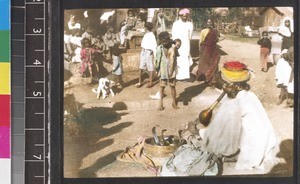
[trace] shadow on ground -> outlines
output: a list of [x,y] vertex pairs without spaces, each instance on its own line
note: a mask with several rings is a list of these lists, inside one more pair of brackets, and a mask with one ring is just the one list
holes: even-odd
[[64,110],[68,112],[65,116],[64,125],[64,162],[66,170],[70,170],[76,175],[82,177],[94,177],[95,172],[99,169],[115,161],[116,155],[122,152],[121,150],[113,152],[103,157],[98,158],[98,160],[90,166],[80,170],[84,158],[85,159],[91,154],[97,152],[114,144],[114,139],[107,139],[107,137],[120,132],[125,128],[130,127],[134,122],[122,122],[112,126],[110,125],[120,120],[122,116],[126,115],[128,113],[117,113],[116,110],[120,110],[127,109],[126,105],[121,103],[117,104],[114,108],[100,107],[82,108],[83,104],[76,101],[73,94],[67,94],[64,99]]
[[292,176],[293,172],[293,153],[294,141],[290,139],[286,139],[288,140],[283,140],[280,145],[280,150],[277,154],[276,156],[279,158],[284,160],[286,162],[284,163],[280,163],[274,166],[271,170],[267,175],[270,176]]
[[189,101],[190,103],[192,99],[193,98],[197,96],[205,89],[207,85],[203,83],[201,84],[185,88],[183,92],[180,93],[177,99],[178,102],[183,102],[183,105],[188,105]]

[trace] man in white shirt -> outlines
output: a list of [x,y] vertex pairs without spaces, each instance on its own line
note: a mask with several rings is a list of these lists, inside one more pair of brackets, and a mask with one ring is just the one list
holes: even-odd
[[156,55],[156,50],[157,44],[155,36],[153,32],[152,33],[153,24],[149,22],[146,22],[145,26],[146,30],[146,32],[142,40],[141,45],[142,48],[140,56],[140,64],[139,69],[140,67],[139,77],[139,81],[135,86],[139,88],[142,84],[142,79],[143,71],[147,69],[150,73],[150,80],[148,86],[147,84],[147,88],[151,88],[153,86],[152,79],[153,81],[154,68],[154,64],[153,64],[155,53]]
[[193,23],[187,20],[190,14],[190,12],[188,9],[184,8],[179,13],[180,19],[174,22],[172,28],[172,40],[179,39],[181,40],[181,47],[178,49],[179,55],[177,58],[178,72],[176,78],[178,80],[183,80],[190,79],[190,67],[193,63],[192,59],[190,55],[190,41],[192,37],[193,29]]

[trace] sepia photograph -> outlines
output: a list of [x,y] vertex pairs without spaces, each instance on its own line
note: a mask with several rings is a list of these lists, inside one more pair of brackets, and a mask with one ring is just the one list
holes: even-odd
[[171,8],[154,6],[153,8],[79,9],[64,9],[63,48],[64,69],[63,88],[63,178],[169,177],[212,176],[210,177],[229,176],[293,177],[294,166],[294,113],[294,8],[289,6],[249,7],[185,7]]

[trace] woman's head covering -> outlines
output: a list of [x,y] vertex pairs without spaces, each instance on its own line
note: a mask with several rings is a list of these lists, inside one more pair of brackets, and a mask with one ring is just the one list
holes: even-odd
[[284,49],[282,50],[280,55],[282,55],[288,53],[288,49]]
[[282,19],[281,26],[285,27],[285,21],[289,20],[288,21],[290,22],[290,26],[291,32],[294,32],[294,22],[292,18],[286,17]]
[[250,80],[250,75],[251,77],[249,70],[248,70],[246,65],[238,61],[228,61],[227,63],[226,61],[221,69],[221,75],[223,79],[224,80],[229,83],[234,83],[245,82],[249,80]]
[[190,11],[186,8],[183,9],[179,11],[179,15],[185,15],[190,14]]

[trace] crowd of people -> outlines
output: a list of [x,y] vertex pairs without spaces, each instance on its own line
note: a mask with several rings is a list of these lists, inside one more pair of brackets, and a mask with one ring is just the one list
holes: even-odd
[[269,62],[273,65],[276,65],[275,74],[275,78],[277,85],[281,90],[277,104],[280,105],[286,98],[288,107],[293,107],[294,75],[294,71],[293,46],[294,42],[293,41],[293,27],[292,20],[288,18],[284,18],[281,26],[279,26],[277,30],[265,31],[262,32],[262,37],[258,40],[257,44],[260,45],[260,64],[262,72],[267,72],[269,68],[268,64]]
[[[138,12],[129,11],[126,18],[117,29],[113,25],[114,10],[101,14],[99,30],[95,30],[93,23],[88,18],[88,11],[84,12],[84,18],[80,20],[73,15],[69,17],[64,39],[65,59],[70,62],[81,62],[81,77],[91,77],[91,82],[96,81],[112,72],[116,85],[122,87],[122,53],[128,49],[128,43],[132,36],[132,31],[139,31],[143,33],[140,55],[139,64],[139,78],[135,86],[139,89],[143,84],[143,74],[146,70],[150,73],[147,88],[154,87],[154,79],[159,81],[159,110],[164,110],[163,100],[165,87],[170,86],[173,109],[179,109],[176,99],[176,81],[194,80],[203,81],[209,86],[214,87],[219,79],[220,72],[219,68],[220,56],[217,43],[224,39],[215,28],[211,19],[207,19],[205,28],[200,31],[199,48],[199,58],[194,68],[191,67],[193,63],[190,53],[190,43],[194,28],[190,16],[190,10],[185,8],[178,12],[179,18],[172,24],[171,31],[167,32],[165,16],[161,9],[142,9]],[[276,144],[276,139],[272,125],[259,99],[250,91],[250,87],[247,83],[250,78],[249,70],[240,62],[232,68],[242,73],[239,78],[232,80],[235,74],[229,75],[227,70],[221,70],[221,77],[224,83],[223,89],[226,93],[226,97],[216,114],[202,136],[205,149],[223,158],[238,154],[236,168],[241,169],[251,169],[259,167]],[[269,32],[264,31],[258,42],[261,48],[260,53],[260,63],[262,72],[268,72],[267,62],[271,55],[276,66],[276,77],[277,85],[281,90],[278,105],[286,98],[289,99],[288,103],[292,105],[293,83],[293,33],[290,20],[284,20],[284,25],[279,28],[276,36],[269,37]],[[281,36],[280,51],[280,59],[278,55],[276,39]],[[104,68],[103,61],[112,64],[110,69]],[[169,166],[165,165],[166,175],[170,175]],[[237,69],[237,65],[242,67]]]
[[[157,68],[157,61],[161,61],[162,54],[160,50],[164,44],[161,39],[165,39],[166,33],[170,39],[169,47],[175,50],[171,52],[174,53],[174,58],[166,53],[167,60],[174,59],[175,64],[172,69],[175,72],[168,76],[168,80],[172,78],[177,79],[173,81],[172,93],[176,95],[175,85],[177,80],[182,81],[194,79],[195,77],[199,80],[203,80],[214,85],[214,77],[218,70],[219,56],[216,44],[220,35],[212,25],[211,20],[208,20],[207,28],[201,32],[201,40],[200,45],[202,52],[199,63],[199,66],[192,69],[193,60],[190,54],[190,43],[194,29],[193,24],[190,18],[190,10],[185,8],[178,12],[179,18],[171,24],[165,17],[163,9],[155,8],[151,8],[147,10],[141,9],[137,12],[128,10],[127,15],[125,20],[121,22],[118,28],[113,24],[115,15],[115,10],[103,13],[100,17],[100,22],[95,27],[95,22],[87,10],[81,16],[70,14],[65,28],[64,45],[65,60],[71,62],[81,62],[81,73],[82,77],[91,77],[91,82],[97,82],[99,78],[104,77],[111,73],[115,75],[116,83],[122,87],[122,52],[126,52],[129,46],[128,44],[134,33],[139,32],[143,34],[140,57],[139,66],[139,81],[135,86],[139,88],[143,83],[142,75],[146,71],[150,72],[148,88],[154,86],[153,80],[162,79],[160,68]],[[111,68],[104,68],[103,62],[112,63]],[[173,107],[178,108],[176,102],[173,102]],[[167,24],[171,30],[167,32]],[[163,109],[162,104],[158,109]],[[206,58],[214,58],[207,61]],[[159,36],[162,32],[163,37]],[[193,69],[194,73],[190,73]]]
[[[99,78],[104,77],[111,73],[118,86],[122,86],[122,76],[123,72],[122,65],[122,58],[121,54],[129,48],[129,42],[135,32],[140,32],[143,36],[141,44],[141,50],[139,64],[139,79],[135,86],[139,88],[143,85],[143,75],[145,71],[149,72],[149,79],[148,88],[154,87],[154,80],[160,79],[160,74],[155,65],[157,60],[161,60],[161,53],[156,51],[164,44],[158,34],[167,32],[167,20],[165,18],[163,9],[156,8],[142,9],[138,11],[128,10],[126,18],[120,23],[119,27],[115,27],[115,10],[102,13],[100,17],[100,23],[95,23],[94,17],[90,16],[88,10],[79,18],[70,13],[65,30],[64,43],[65,60],[72,62],[81,62],[81,73],[82,77],[91,77],[91,82],[97,82]],[[175,77],[176,81],[205,81],[208,86],[214,87],[217,83],[219,72],[218,66],[220,60],[220,56],[217,42],[224,39],[214,27],[212,19],[208,19],[204,27],[200,32],[199,47],[199,59],[194,67],[190,51],[190,43],[194,29],[193,24],[190,18],[190,10],[185,8],[178,11],[178,19],[171,23],[168,22],[170,28],[169,33],[174,45],[177,39],[177,46],[175,46],[175,73],[169,74]],[[276,79],[278,86],[281,90],[280,96],[277,104],[281,104],[284,99],[288,99],[288,104],[292,107],[293,83],[293,67],[289,58],[286,57],[288,51],[293,45],[293,25],[290,19],[284,19],[282,25],[276,30],[262,32],[262,36],[257,42],[260,46],[260,64],[262,72],[267,72],[269,68],[269,62],[276,66]],[[111,68],[104,68],[103,62],[111,63]],[[161,89],[155,96],[163,98]],[[173,107],[177,107],[176,102],[174,102]],[[160,104],[159,109],[163,109]]]

